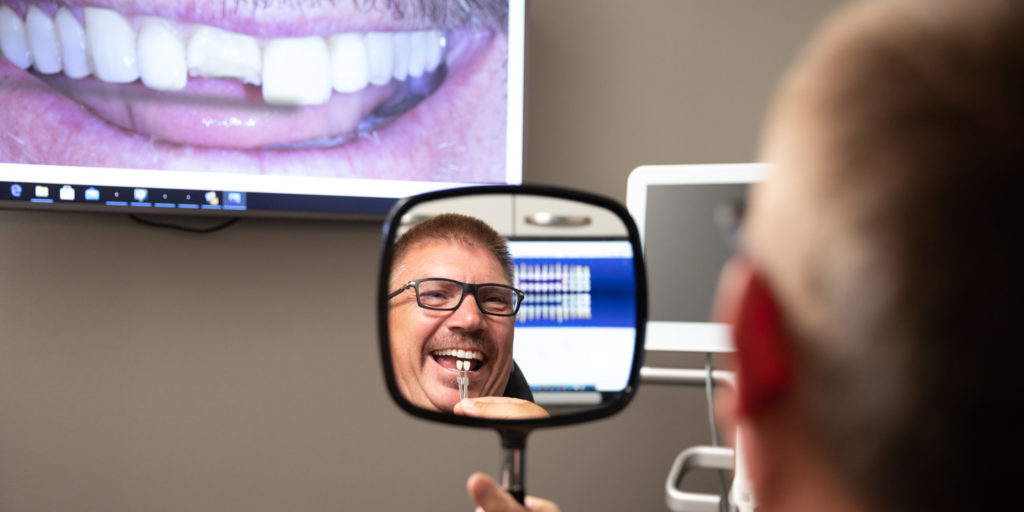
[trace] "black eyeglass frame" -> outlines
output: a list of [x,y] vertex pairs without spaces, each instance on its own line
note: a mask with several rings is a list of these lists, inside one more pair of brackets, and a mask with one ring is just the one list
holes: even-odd
[[[385,299],[390,300],[410,287],[414,289],[418,306],[424,309],[440,311],[454,311],[458,309],[464,300],[467,291],[471,292],[480,311],[484,314],[501,317],[511,317],[517,314],[523,302],[525,296],[524,292],[509,285],[498,283],[486,283],[472,284],[446,278],[429,277],[409,281],[401,287],[387,295]],[[453,307],[437,307],[424,305],[420,298],[419,285],[425,281],[444,281],[461,285],[462,291],[460,298]],[[478,295],[479,288],[489,286],[509,289],[515,293],[517,300],[512,313],[497,313],[485,310]]]

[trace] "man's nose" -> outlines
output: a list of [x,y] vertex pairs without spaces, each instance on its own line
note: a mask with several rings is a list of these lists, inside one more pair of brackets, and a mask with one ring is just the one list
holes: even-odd
[[466,330],[474,330],[481,329],[484,325],[486,321],[484,313],[480,309],[474,294],[467,293],[459,307],[452,312],[447,322],[450,328],[460,328]]

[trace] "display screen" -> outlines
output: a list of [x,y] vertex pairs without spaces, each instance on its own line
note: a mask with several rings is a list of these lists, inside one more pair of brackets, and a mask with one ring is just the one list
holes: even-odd
[[716,184],[661,184],[648,190],[648,214],[645,228],[645,262],[651,274],[659,277],[650,281],[649,290],[651,299],[650,316],[651,321],[707,322],[711,317],[711,308],[721,269],[732,253],[732,248],[715,222],[715,210],[721,205],[746,201],[749,184],[720,183]]
[[522,179],[522,156],[524,0],[407,2],[363,0],[223,3],[102,0],[81,4],[0,0],[0,207],[81,209],[141,213],[214,213],[274,215],[384,215],[398,198],[430,190],[477,184],[519,184]]
[[[629,365],[622,362],[632,360],[636,333],[635,326],[636,311],[632,248],[628,240],[513,240],[507,244],[515,263],[515,286],[524,291],[525,297],[516,319],[515,336],[515,359],[529,380],[537,402],[546,406],[561,405],[596,405],[602,402],[602,393],[622,391],[629,379]],[[586,364],[567,364],[570,360]]]

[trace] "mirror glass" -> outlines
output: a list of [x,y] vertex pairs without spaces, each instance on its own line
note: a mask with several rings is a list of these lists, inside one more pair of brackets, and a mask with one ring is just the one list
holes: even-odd
[[597,198],[560,191],[533,191],[523,187],[494,187],[487,192],[454,191],[398,205],[388,222],[381,281],[382,351],[391,394],[406,408],[421,415],[494,420],[535,420],[565,423],[610,414],[624,406],[634,391],[638,375],[643,321],[646,317],[646,297],[635,227],[623,208],[612,202],[594,204]]

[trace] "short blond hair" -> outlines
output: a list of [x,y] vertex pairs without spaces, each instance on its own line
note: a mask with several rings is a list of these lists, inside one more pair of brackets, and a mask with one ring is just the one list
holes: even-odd
[[[509,285],[514,283],[514,264],[507,246],[506,239],[485,222],[474,217],[453,213],[444,213],[429,218],[413,226],[399,238],[395,246],[393,260],[394,265],[400,265],[407,252],[416,245],[429,242],[452,244],[468,247],[480,247],[486,249],[495,256]],[[397,269],[393,268],[394,275]]]

